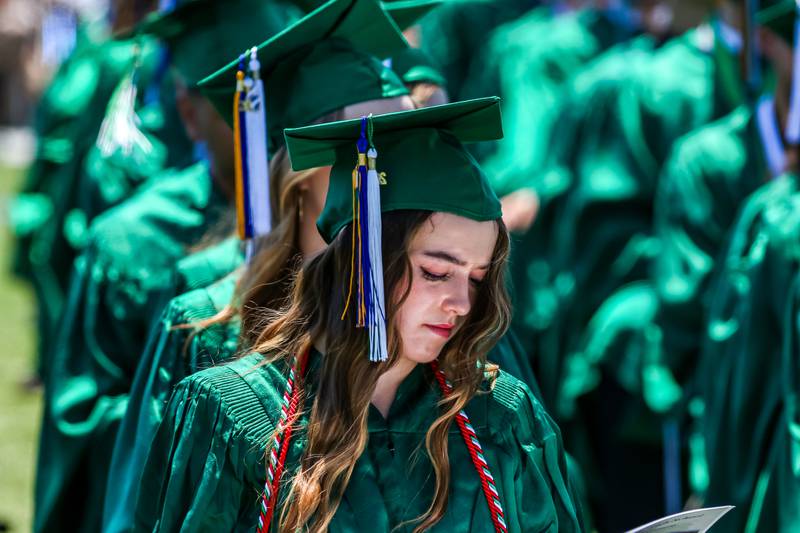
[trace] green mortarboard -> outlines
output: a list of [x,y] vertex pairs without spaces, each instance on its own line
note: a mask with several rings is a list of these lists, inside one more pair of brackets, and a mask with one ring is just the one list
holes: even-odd
[[390,0],[383,2],[383,6],[390,15],[400,29],[404,31],[415,23],[434,8],[442,4],[444,0]]
[[162,39],[170,48],[171,62],[192,87],[199,81],[253,44],[284,29],[302,14],[294,3],[271,0],[178,0],[171,9],[152,14],[143,21],[137,31],[154,35]]
[[[282,131],[285,127],[307,125],[323,116],[352,104],[409,94],[401,80],[378,59],[390,56],[408,45],[396,25],[376,0],[331,0],[257,47],[257,54],[265,87],[266,113],[271,153],[283,143]],[[239,61],[235,60],[202,81],[199,87],[226,120],[232,121],[232,104]]]
[[391,59],[390,66],[406,84],[411,84],[425,82],[443,87],[447,84],[444,77],[434,65],[432,58],[423,50],[415,48],[409,48],[394,55]]
[[[388,0],[382,2],[383,7],[385,8],[401,31],[403,31],[409,27],[435,7],[443,3],[444,0]],[[300,7],[304,12],[310,12],[320,7],[324,2],[317,0],[294,0],[294,3]]]
[[382,212],[407,209],[451,213],[480,221],[494,220],[501,216],[501,207],[483,172],[462,143],[495,140],[502,137],[499,98],[491,97],[419,109],[286,130],[285,134],[290,160],[295,171],[332,164],[326,203],[316,225],[326,242],[331,242],[345,225],[351,222],[359,228],[353,231],[352,259],[349,274],[349,290],[343,316],[350,311],[355,314],[355,326],[367,328],[369,339],[369,357],[372,362],[387,361],[388,353],[382,254]]
[[[438,71],[429,55],[420,49],[410,47],[396,53],[388,60],[390,68],[400,77],[405,84],[411,84],[423,82],[429,82],[443,87],[446,83],[442,74]],[[384,7],[394,20],[398,27],[404,31],[433,9],[441,5],[444,0],[396,0],[383,2]]]
[[[498,219],[501,215],[501,207],[483,172],[461,143],[495,140],[503,137],[498,97],[490,97],[407,111],[380,115],[371,117],[374,145],[378,152],[377,163],[378,171],[386,173],[386,184],[380,187],[381,211],[409,209],[449,212],[480,221]],[[361,131],[361,120],[357,119],[285,130],[285,136],[293,170],[333,165],[326,202],[317,224],[322,235],[329,243],[345,224],[353,220],[352,205],[352,174],[355,163],[355,146]]]

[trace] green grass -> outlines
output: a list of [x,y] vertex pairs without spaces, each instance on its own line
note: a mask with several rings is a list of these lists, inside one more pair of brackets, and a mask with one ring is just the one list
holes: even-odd
[[[12,241],[8,227],[6,214],[0,211],[0,293],[0,390],[0,524],[8,525],[9,531],[23,532],[32,530],[32,510],[34,470],[41,405],[41,394],[28,392],[21,387],[21,382],[30,377],[34,364],[34,304],[33,295],[26,284],[14,278],[10,273]],[[20,186],[24,171],[0,166],[0,210],[4,210],[8,200]]]

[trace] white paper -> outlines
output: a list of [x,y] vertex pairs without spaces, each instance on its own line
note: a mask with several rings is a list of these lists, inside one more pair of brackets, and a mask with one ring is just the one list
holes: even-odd
[[711,508],[700,509],[683,512],[665,517],[646,524],[628,532],[629,533],[704,533],[710,529],[721,517],[733,508],[733,506],[723,506]]

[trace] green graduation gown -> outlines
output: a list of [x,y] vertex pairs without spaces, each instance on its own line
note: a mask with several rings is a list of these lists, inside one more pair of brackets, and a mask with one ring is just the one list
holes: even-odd
[[200,287],[176,297],[169,302],[151,332],[146,348],[140,359],[129,397],[127,408],[121,422],[108,474],[107,497],[103,514],[103,531],[110,533],[129,531],[133,524],[133,507],[131,503],[135,497],[143,466],[154,434],[162,418],[166,403],[176,384],[186,376],[205,368],[228,360],[237,352],[239,337],[239,323],[234,321],[197,330],[193,328],[176,328],[212,317],[224,309],[232,300],[238,277],[233,273],[206,287]]
[[[535,225],[526,235],[517,238],[511,263],[514,274],[517,313],[514,324],[524,343],[530,343],[537,358],[534,369],[542,386],[546,405],[552,409],[563,428],[569,445],[584,469],[601,528],[623,529],[662,514],[661,439],[659,425],[645,410],[623,416],[622,409],[630,404],[628,395],[612,380],[600,380],[597,394],[588,399],[571,414],[558,395],[565,384],[565,366],[586,341],[591,320],[604,301],[626,284],[647,278],[650,260],[658,250],[652,235],[653,203],[659,176],[673,145],[682,135],[729,113],[742,101],[736,56],[722,41],[713,22],[699,27],[650,52],[645,40],[611,49],[572,79],[559,128],[552,138],[551,157],[538,179],[543,203]],[[628,457],[637,452],[655,467],[647,471],[629,468]],[[615,424],[596,424],[615,413]]]
[[[254,354],[227,365],[200,372],[182,381],[173,395],[149,453],[137,499],[135,531],[250,531],[257,525],[258,498],[265,481],[265,445],[278,419],[285,382],[284,374],[276,364],[253,369],[261,356]],[[510,531],[581,531],[567,473],[566,461],[558,430],[528,388],[516,379],[501,371],[492,391],[477,396],[465,407],[482,445],[496,483]],[[441,394],[426,367],[418,367],[401,385],[386,420],[371,406],[368,421],[369,442],[359,459],[329,530],[333,532],[386,531],[421,514],[430,503],[433,487],[432,469],[424,449],[424,434],[438,411],[436,404]],[[448,507],[444,517],[431,531],[494,531],[479,480],[457,428],[451,428],[448,446],[452,477]],[[293,439],[287,459],[287,474],[293,471],[303,450],[304,433],[301,429]],[[316,365],[313,359],[309,367],[309,393],[313,399]],[[413,527],[405,525],[398,531],[411,531]]]
[[498,195],[502,196],[522,188],[536,186],[532,179],[538,175],[548,155],[556,119],[565,100],[565,88],[569,80],[590,61],[612,46],[631,37],[631,30],[610,19],[602,9],[583,9],[561,15],[554,14],[552,8],[546,7],[533,10],[521,17],[504,24],[493,31],[478,61],[482,66],[481,75],[471,76],[466,82],[464,89],[465,96],[474,97],[493,94],[501,96],[504,120],[504,139],[491,143],[482,143],[474,150]]
[[[233,300],[236,283],[240,272],[236,271],[209,286],[188,292],[172,299],[162,314],[160,322],[154,328],[138,367],[131,391],[127,409],[122,420],[113,454],[108,483],[108,497],[104,514],[104,532],[126,531],[133,519],[133,510],[129,504],[140,479],[143,465],[153,436],[163,416],[165,406],[176,385],[185,377],[204,369],[225,362],[235,354],[239,343],[240,322],[236,320],[196,331],[191,328],[175,328],[181,324],[190,324],[215,316]],[[488,358],[513,376],[521,376],[539,398],[538,387],[528,365],[528,358],[510,331],[493,349]],[[570,475],[578,477],[577,466],[571,465]]]
[[[128,197],[142,183],[169,164],[184,166],[190,162],[191,146],[178,119],[171,82],[159,71],[162,58],[159,46],[154,39],[124,40],[107,40],[94,35],[98,30],[89,27],[72,54],[59,69],[39,104],[36,127],[39,148],[23,189],[12,205],[12,220],[17,239],[15,269],[32,281],[38,303],[39,372],[44,380],[48,365],[52,339],[64,308],[72,263],[87,239],[87,228],[95,216]],[[137,78],[138,97],[136,109],[147,149],[136,147],[129,153],[116,152],[105,157],[95,144],[110,100],[121,81],[129,76],[138,46],[140,50]]]
[[[698,403],[689,403],[704,333],[710,283],[719,267],[717,256],[723,251],[740,205],[768,176],[762,143],[753,111],[749,106],[742,106],[727,116],[683,137],[676,145],[658,182],[655,200],[654,229],[659,251],[650,261],[650,278],[623,286],[606,299],[590,321],[582,347],[569,355],[559,397],[560,412],[574,412],[581,396],[595,390],[604,375],[611,377],[626,394],[623,417],[637,422],[621,429],[619,433],[657,445],[664,421],[687,423],[686,409],[696,414]],[[697,495],[705,491],[708,481],[701,439],[695,432],[689,438],[687,488]],[[670,468],[679,476],[681,466],[676,461]],[[589,395],[583,403],[596,402],[596,395]]]
[[572,406],[577,396],[590,390],[597,382],[597,365],[602,364],[632,394],[641,395],[650,409],[658,413],[668,412],[683,395],[677,384],[685,385],[693,377],[703,333],[710,281],[718,268],[717,257],[723,250],[741,204],[768,176],[764,151],[754,113],[750,106],[741,106],[727,116],[686,135],[677,142],[658,182],[654,210],[654,232],[659,252],[652,257],[649,279],[620,288],[602,304],[590,323],[583,348],[571,354],[559,400],[561,405]]
[[800,201],[796,177],[786,176],[759,188],[742,207],[724,258],[724,266],[713,289],[705,342],[703,346],[697,393],[703,403],[702,431],[709,475],[705,501],[709,506],[722,502],[737,506],[717,527],[722,532],[795,531],[797,527],[797,491],[796,430],[792,425],[795,407],[797,351],[796,338],[796,280],[800,261],[800,221],[798,217]]
[[198,241],[221,216],[225,203],[215,191],[206,164],[200,163],[181,171],[169,171],[153,179],[132,198],[100,216],[91,227],[87,248],[76,262],[69,300],[57,338],[52,371],[46,384],[45,406],[37,471],[35,530],[95,530],[99,528],[108,467],[119,421],[124,413],[133,376],[147,336],[146,329],[153,314],[158,313],[153,296],[171,283],[176,261],[185,254],[188,246]]
[[718,256],[723,252],[738,212],[749,195],[770,178],[755,112],[750,106],[742,106],[728,116],[686,137],[677,147],[672,158],[660,180],[655,207],[655,231],[661,247],[653,262],[652,279],[661,304],[657,321],[662,334],[664,362],[675,372],[681,383],[693,374],[701,340],[704,316],[708,303],[708,288],[718,267]]
[[[566,196],[566,191],[572,186],[577,192],[573,195],[590,199],[593,186],[591,177],[598,181],[614,173],[594,171],[587,162],[579,161],[580,156],[588,160],[595,145],[605,143],[610,146],[595,153],[596,160],[604,153],[605,158],[596,162],[596,166],[614,163],[615,145],[622,141],[606,135],[615,108],[616,94],[633,65],[650,57],[649,44],[643,40],[613,48],[602,55],[575,76],[566,86],[562,110],[557,120],[559,127],[549,140],[552,152],[539,173],[530,176],[529,181],[539,196],[542,204],[533,227],[524,234],[513,236],[510,266],[515,308],[514,327],[524,345],[536,354],[535,369],[542,383],[545,403],[554,409],[559,378],[559,355],[565,352],[560,336],[564,334],[558,324],[559,316],[570,305],[568,299],[573,298],[574,282],[568,271],[560,274],[559,269],[567,267],[556,264],[559,247],[571,245],[567,239],[566,227],[558,237],[555,232],[559,226],[568,226],[561,213],[572,203],[577,204],[572,210],[586,203],[577,199],[560,207],[552,199]],[[563,136],[573,136],[586,150],[568,157],[566,143],[559,144]],[[578,176],[586,176],[587,184],[578,186]],[[579,213],[568,213],[578,221]],[[612,186],[606,181],[605,188]]]
[[[36,244],[51,215],[64,216],[55,213],[73,186],[86,153],[95,139],[105,111],[105,104],[131,58],[116,54],[117,61],[122,60],[122,65],[110,59],[110,47],[106,45],[107,38],[105,24],[99,23],[78,25],[75,46],[58,68],[37,105],[33,126],[37,139],[37,151],[19,195],[15,199],[11,207],[11,225],[17,238],[14,262],[14,272],[35,282],[35,268],[46,259],[47,250],[40,250],[44,245]],[[59,229],[48,231],[52,238],[62,238]],[[66,277],[60,269],[56,269],[59,276]],[[67,263],[67,272],[72,264]]]
[[546,401],[556,405],[564,358],[579,347],[589,320],[606,298],[625,283],[646,278],[648,260],[655,252],[652,230],[652,205],[659,174],[673,144],[682,135],[731,111],[742,98],[731,86],[738,86],[736,57],[717,39],[712,25],[704,25],[670,41],[652,53],[640,42],[610,50],[575,77],[570,85],[569,103],[564,105],[564,127],[554,133],[551,158],[540,176],[543,204],[538,221],[516,248],[521,252],[512,258],[512,267],[520,270],[514,275],[520,312],[515,323],[523,341],[535,342],[539,346],[537,367]]

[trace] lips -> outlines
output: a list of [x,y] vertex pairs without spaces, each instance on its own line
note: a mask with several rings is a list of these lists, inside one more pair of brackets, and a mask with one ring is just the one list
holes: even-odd
[[454,326],[449,324],[427,324],[424,326],[434,333],[446,339],[450,337],[452,333]]

